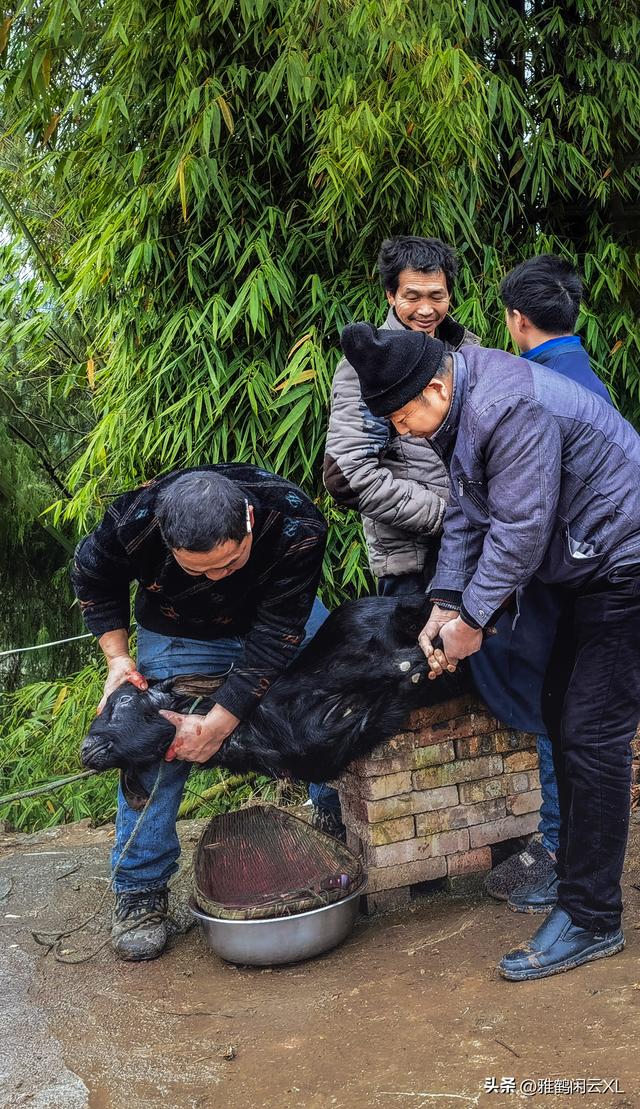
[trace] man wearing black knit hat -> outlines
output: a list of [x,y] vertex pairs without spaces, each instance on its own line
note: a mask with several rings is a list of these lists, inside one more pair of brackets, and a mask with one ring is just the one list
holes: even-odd
[[[640,713],[640,642],[636,633],[640,614],[640,439],[632,427],[603,398],[537,364],[499,351],[469,347],[447,354],[425,334],[381,332],[367,324],[355,324],[342,333],[343,350],[359,376],[364,401],[375,414],[390,418],[399,433],[427,438],[450,468],[451,488],[437,568],[430,590],[432,611],[420,638],[433,678],[481,649],[484,633],[500,610],[534,578],[558,588],[563,607],[545,678],[543,714],[553,744],[560,799],[561,824],[558,857],[558,904],[527,945],[504,956],[498,970],[509,980],[526,981],[563,971],[622,950],[620,879],[628,829],[630,785],[630,745]],[[439,634],[444,649],[433,648]]]

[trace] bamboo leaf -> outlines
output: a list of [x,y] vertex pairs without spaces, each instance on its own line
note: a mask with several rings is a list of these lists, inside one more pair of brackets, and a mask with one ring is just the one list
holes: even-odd
[[44,55],[41,66],[45,87],[48,87],[50,83],[51,71],[51,54],[49,50],[47,50]]
[[60,120],[60,112],[54,112],[52,116],[50,116],[49,121],[42,134],[42,145],[46,146],[57,127]]
[[57,695],[52,708],[52,716],[54,717],[58,716],[65,700],[69,692],[69,686],[65,684],[61,688]]
[[178,180],[183,219],[186,224],[188,218],[187,199],[185,172],[185,162],[182,158],[179,163],[177,175]]
[[234,131],[234,124],[231,112],[227,102],[223,96],[221,94],[215,99],[219,107],[226,126],[230,134],[233,135]]
[[8,45],[10,30],[13,20],[13,16],[7,16],[0,24],[0,53],[4,53]]

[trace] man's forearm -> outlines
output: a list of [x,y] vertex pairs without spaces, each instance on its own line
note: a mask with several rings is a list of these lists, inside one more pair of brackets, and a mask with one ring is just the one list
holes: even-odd
[[129,638],[127,628],[121,628],[104,633],[98,640],[100,646],[108,662],[116,658],[123,657],[130,657],[129,650]]
[[140,690],[147,690],[147,680],[137,671],[135,663],[129,652],[128,635],[127,629],[121,628],[104,633],[98,641],[107,661],[108,673],[102,697],[97,709],[98,713],[102,711],[110,694],[127,680]]

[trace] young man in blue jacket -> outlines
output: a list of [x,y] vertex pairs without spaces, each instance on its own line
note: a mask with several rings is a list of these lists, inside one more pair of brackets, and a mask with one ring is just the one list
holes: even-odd
[[562,608],[545,677],[543,717],[552,742],[559,794],[561,822],[557,859],[558,885],[556,906],[528,943],[508,953],[498,966],[503,977],[517,982],[545,977],[618,952],[623,948],[621,877],[629,823],[631,746],[640,710],[640,437],[605,399],[543,366],[499,351],[465,347],[452,355],[436,340],[415,332],[382,332],[367,324],[354,324],[342,332],[342,348],[359,377],[365,402],[374,414],[390,417],[399,433],[426,437],[448,463],[452,484],[436,572],[430,588],[432,611],[420,638],[433,678],[481,649],[485,631],[533,579],[558,589]]
[[[546,911],[555,904],[557,893],[555,857],[558,846],[560,818],[557,786],[550,741],[541,718],[539,689],[544,673],[558,612],[558,597],[553,589],[533,581],[521,597],[517,622],[505,614],[498,623],[499,633],[472,660],[473,678],[479,692],[501,718],[509,711],[508,724],[521,730],[536,733],[542,798],[539,829],[540,839],[533,839],[522,852],[510,857],[491,871],[484,886],[491,895],[508,901],[511,909],[527,912]],[[591,367],[590,360],[575,329],[583,293],[582,280],[568,262],[548,253],[528,259],[510,271],[501,283],[500,294],[506,310],[506,324],[515,347],[524,357],[582,385],[611,403],[607,389]]]

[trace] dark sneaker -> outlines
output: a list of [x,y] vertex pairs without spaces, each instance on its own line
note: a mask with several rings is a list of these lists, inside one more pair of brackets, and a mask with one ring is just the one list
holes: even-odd
[[564,972],[588,962],[615,954],[623,949],[625,940],[621,929],[605,932],[594,932],[575,925],[563,909],[556,907],[527,944],[508,953],[499,964],[498,969],[501,976],[512,981],[529,981]]
[[346,843],[346,829],[340,817],[334,810],[313,805],[314,810],[311,823],[314,828],[326,834],[342,841]]
[[130,961],[141,961],[154,959],[162,953],[167,942],[168,892],[166,888],[147,891],[125,891],[116,893],[112,920],[111,941],[113,949],[122,959]]
[[557,904],[558,892],[558,880],[554,869],[539,882],[525,884],[514,891],[508,901],[508,908],[515,912],[526,913],[542,913],[549,912]]
[[499,900],[509,900],[511,894],[524,885],[535,885],[556,874],[554,861],[540,841],[532,840],[523,851],[510,857],[489,872],[484,881],[484,888],[489,895]]

